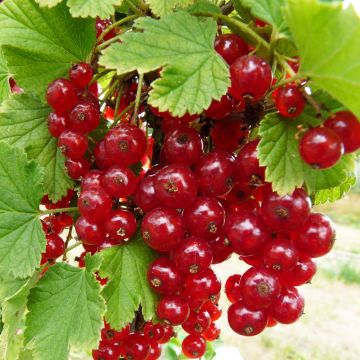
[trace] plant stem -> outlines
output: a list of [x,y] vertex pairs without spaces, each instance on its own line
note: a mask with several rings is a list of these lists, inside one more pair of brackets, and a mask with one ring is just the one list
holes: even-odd
[[289,78],[285,79],[282,80],[273,85],[270,89],[270,91],[272,91],[279,87],[280,87],[289,83],[295,82],[301,78],[299,74],[295,74],[295,75]]
[[83,244],[81,243],[83,242],[79,241],[75,243],[67,248],[64,253],[64,256],[69,252],[74,249]]
[[119,40],[122,35],[123,34],[119,34],[112,38],[106,41],[105,41],[101,44],[97,46],[96,51],[99,52],[108,46],[115,42]]
[[135,5],[133,4],[131,0],[124,0],[128,5],[133,12],[139,16],[140,16],[144,15],[142,11]]
[[[69,248],[68,247],[68,245],[72,237],[73,224],[69,229],[69,230],[66,240],[65,245],[65,249]],[[66,252],[64,252],[63,259],[61,260],[66,261],[67,259]]]
[[[106,102],[107,99],[110,98],[114,91],[118,85],[120,80],[118,79],[117,78],[114,82],[108,89],[101,100],[102,102]],[[101,93],[100,98],[102,95]]]
[[139,15],[130,15],[126,17],[115,22],[106,28],[101,34],[98,39],[98,43],[100,43],[104,38],[107,34],[117,27],[122,25],[139,17]]
[[127,112],[134,107],[135,103],[136,102],[132,102],[126,107],[128,108],[126,108],[121,112],[116,120],[114,118],[114,121],[112,125],[109,127],[112,128],[116,126],[116,125],[125,113]]
[[52,214],[64,213],[69,212],[76,212],[78,211],[78,207],[71,207],[67,208],[63,208],[53,209],[45,210],[41,210],[41,215]]
[[135,102],[134,112],[133,114],[132,123],[135,123],[136,117],[137,119],[140,104],[142,91],[142,87],[144,78],[144,74],[142,73],[143,74],[139,74],[139,79],[138,84],[136,97]]
[[118,115],[121,100],[123,93],[124,86],[122,82],[118,87],[118,94],[115,105],[114,116],[114,122],[117,122]]
[[91,81],[89,85],[92,85],[93,84],[100,79],[112,71],[114,70],[107,69],[95,75]]

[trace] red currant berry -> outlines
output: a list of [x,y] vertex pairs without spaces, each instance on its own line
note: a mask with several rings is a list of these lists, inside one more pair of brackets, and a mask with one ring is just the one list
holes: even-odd
[[112,201],[110,196],[100,189],[94,190],[87,190],[82,192],[78,200],[78,206],[80,214],[89,220],[95,222],[102,220],[109,216],[112,208]]
[[93,151],[95,158],[96,165],[101,169],[106,169],[116,164],[106,151],[105,146],[105,142],[103,141],[99,141],[95,146]]
[[218,264],[223,262],[229,259],[231,256],[233,252],[230,241],[223,235],[221,235],[215,239],[210,240],[209,243],[212,249],[213,255],[213,257],[212,264]]
[[231,84],[230,92],[236,99],[240,101],[245,98],[256,101],[262,98],[270,88],[272,81],[271,67],[261,58],[255,55],[246,55],[235,60],[230,67],[230,73],[232,85]]
[[170,340],[174,335],[174,330],[172,326],[165,324],[163,325],[164,331],[164,335],[161,340],[157,341],[161,344],[164,344],[170,341]]
[[217,150],[206,154],[204,154],[196,165],[196,169],[195,171],[196,175],[199,180],[199,189],[202,194],[206,196],[219,196],[224,195],[230,191],[233,186],[235,171],[235,162],[232,154],[221,150]]
[[90,190],[96,190],[100,188],[102,188],[102,181],[103,171],[99,170],[90,170],[90,171],[86,173],[82,180],[81,185],[81,191]]
[[191,170],[183,166],[177,165],[168,165],[160,170],[155,176],[154,185],[156,196],[162,205],[165,206],[176,209],[185,207],[196,197],[198,189],[197,179]]
[[153,176],[145,176],[139,183],[134,193],[134,202],[142,211],[146,213],[160,205],[155,193],[154,183],[155,177]]
[[76,132],[66,130],[59,136],[58,145],[59,148],[64,155],[65,156],[73,160],[79,159],[83,157],[86,151],[88,146],[88,142],[86,138],[83,134]]
[[217,340],[219,338],[220,334],[221,331],[219,326],[217,324],[213,323],[211,323],[211,324],[207,330],[207,331],[204,332],[203,335],[206,340],[210,342]]
[[[96,20],[96,24],[97,38],[101,37],[100,36],[112,23],[110,19],[103,19],[97,18]],[[116,36],[116,32],[114,28],[113,30],[112,30],[104,36],[103,40],[109,40]]]
[[142,236],[145,242],[153,249],[160,252],[166,252],[175,248],[178,243],[184,239],[185,233],[185,229],[182,217],[174,210],[163,208],[155,208],[148,213],[144,218],[142,224]]
[[218,237],[224,224],[225,218],[225,212],[220,202],[215,198],[209,198],[201,196],[195,199],[190,205],[185,208],[184,213],[184,219],[186,228],[192,235],[206,239],[213,239]]
[[235,34],[224,34],[217,37],[215,41],[215,50],[223,57],[226,62],[230,65],[237,59],[249,53],[249,49],[245,41],[239,36]]
[[99,224],[89,222],[85,217],[81,216],[77,219],[77,220],[75,224],[75,228],[78,235],[82,241],[90,245],[99,245],[105,241],[105,234],[102,228]]
[[241,275],[237,274],[230,276],[227,280],[225,286],[225,292],[228,299],[231,303],[233,303],[237,301],[242,299],[242,297],[240,287]]
[[306,103],[302,93],[296,85],[292,84],[283,87],[278,90],[276,94],[275,104],[281,116],[288,118],[293,118],[299,116],[303,111]]
[[228,322],[233,331],[240,335],[247,336],[253,336],[258,334],[262,332],[266,327],[268,320],[268,316],[267,311],[262,309],[254,310],[249,308],[245,305],[243,301],[237,301],[230,306],[228,310]]
[[275,326],[279,323],[277,321],[270,316],[269,316],[267,324],[267,327],[271,327],[270,328]]
[[224,94],[220,99],[221,100],[213,100],[210,106],[205,112],[206,116],[209,118],[217,120],[223,119],[230,115],[234,109],[234,102],[233,98],[228,94]]
[[240,256],[240,259],[244,261],[247,264],[251,266],[259,266],[261,267],[265,265],[263,261],[262,252],[260,249],[259,253],[253,255],[247,256]]
[[144,335],[137,333],[133,333],[129,334],[124,345],[125,355],[126,359],[131,360],[146,360],[149,350],[149,342],[144,336]]
[[200,358],[205,354],[206,350],[206,340],[201,336],[193,335],[189,335],[183,340],[182,345],[182,351],[184,355],[191,359],[196,359]]
[[85,134],[91,132],[99,126],[100,122],[100,113],[98,108],[90,102],[82,102],[77,104],[71,112],[67,124],[68,128],[73,131]]
[[75,180],[78,180],[84,176],[89,170],[91,166],[91,164],[88,160],[84,158],[81,158],[77,160],[67,159],[65,162],[66,171],[71,178]]
[[336,236],[333,224],[329,218],[319,213],[312,213],[307,219],[304,224],[292,232],[291,236],[300,251],[312,258],[320,257],[325,255],[332,249]]
[[112,210],[109,216],[105,219],[103,227],[105,231],[114,242],[120,242],[124,240],[129,239],[135,234],[137,226],[135,217],[133,213],[126,210],[118,209],[116,210]]
[[169,295],[162,298],[158,304],[157,309],[157,316],[161,319],[174,326],[180,325],[184,323],[187,319],[190,313],[189,305],[187,304],[186,300],[181,297],[177,295]]
[[67,125],[68,119],[66,115],[58,114],[53,112],[49,114],[48,119],[48,130],[51,135],[56,138],[58,138],[65,130]]
[[333,117],[329,118],[324,124],[324,126],[330,128],[337,133],[343,143],[345,153],[350,153],[355,151],[360,148],[360,123],[356,117],[351,113],[347,111],[342,111],[336,113]]
[[240,183],[236,183],[232,190],[226,195],[224,197],[225,203],[231,206],[241,206],[252,196],[253,190],[253,189],[245,184]]
[[54,111],[60,114],[72,110],[77,103],[78,99],[77,95],[76,88],[69,80],[63,79],[59,79],[52,82],[48,87],[46,95],[47,100],[48,104],[52,107]]
[[189,334],[196,335],[200,335],[204,333],[210,326],[211,322],[210,314],[206,311],[204,311],[200,310],[199,312],[191,311],[189,316],[186,321],[182,324],[182,328]]
[[143,331],[144,335],[147,339],[152,340],[158,342],[162,340],[164,338],[165,332],[163,325],[159,324],[154,324],[150,322],[147,322],[144,327]]
[[165,135],[172,131],[186,127],[187,125],[182,122],[180,118],[166,117],[164,119],[163,117],[161,124],[161,128]]
[[207,311],[209,314],[212,322],[216,321],[220,318],[222,314],[222,310],[219,307],[219,306],[210,301],[206,301],[201,307],[202,312],[203,311]]
[[74,64],[71,68],[69,72],[69,76],[72,83],[76,85],[79,88],[83,88],[87,86],[91,82],[93,75],[93,71],[90,64],[85,63],[83,62],[79,62],[81,63]]
[[310,282],[315,274],[317,269],[316,263],[309,257],[304,255],[301,255],[298,262],[295,267],[294,267],[289,271],[284,272],[286,273],[280,274],[281,281],[289,286],[299,286]]
[[195,164],[200,158],[203,153],[203,146],[200,134],[194,129],[185,127],[181,127],[171,131],[167,133],[164,141],[163,150],[165,154],[165,157],[168,163],[181,165],[186,166],[191,166]]
[[102,347],[97,350],[93,350],[92,354],[93,358],[93,360],[116,360],[117,358],[112,347],[110,346],[104,346],[106,347]]
[[180,272],[171,260],[167,258],[163,257],[158,259],[157,259],[150,264],[147,275],[148,281],[151,287],[156,293],[164,295],[168,295],[172,294],[176,292],[181,288],[182,284],[182,276]]
[[191,236],[180,243],[175,250],[173,260],[178,269],[182,272],[186,274],[192,274],[200,272],[206,269],[211,265],[212,259],[212,250],[209,244],[203,239]]
[[70,227],[73,223],[73,219],[69,214],[65,213],[62,213],[56,216],[57,220],[57,223],[63,228]]
[[51,234],[59,234],[62,232],[63,228],[61,224],[59,222],[57,217],[55,216],[49,216],[41,220],[43,231],[44,231],[46,235]]
[[305,162],[315,169],[325,169],[333,166],[339,161],[344,152],[344,148],[340,138],[332,129],[325,127],[317,127],[307,131],[301,139],[299,146],[300,155]]
[[150,340],[149,343],[149,348],[146,360],[155,360],[159,359],[161,355],[162,349],[161,345],[159,344],[155,341]]
[[105,171],[102,180],[104,190],[111,196],[115,198],[125,198],[133,194],[136,188],[137,183],[137,179],[134,173],[130,169],[126,168],[122,168],[115,165]]
[[284,289],[280,296],[272,305],[270,309],[270,313],[273,318],[278,322],[284,324],[289,324],[293,323],[303,314],[304,306],[304,300],[302,296],[298,293],[297,289],[293,287],[288,288]]
[[43,253],[43,258],[48,259],[46,260],[56,259],[62,255],[63,255],[65,248],[64,242],[60,236],[56,234],[50,234],[46,236],[47,243],[46,246],[46,250],[44,254]]
[[221,290],[221,282],[217,274],[211,269],[209,268],[203,271],[204,272],[189,275],[186,280],[186,289],[192,293],[203,294],[204,299],[208,299],[213,300]]

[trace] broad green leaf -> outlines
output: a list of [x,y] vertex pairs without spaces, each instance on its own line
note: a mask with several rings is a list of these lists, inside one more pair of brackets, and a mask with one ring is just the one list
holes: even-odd
[[36,0],[36,1],[39,5],[43,7],[44,6],[46,6],[50,8],[51,7],[53,7],[57,5],[63,1],[64,0]]
[[66,194],[68,189],[73,187],[73,183],[66,173],[64,163],[65,159],[57,147],[57,140],[51,136],[47,129],[47,117],[50,111],[49,107],[41,102],[38,97],[27,94],[18,94],[12,96],[1,105],[0,110],[0,140],[17,146],[25,149],[29,157],[34,159],[45,169],[44,182],[44,187],[45,193],[49,194],[51,200],[56,201]]
[[5,279],[7,280],[0,279],[0,303],[1,303],[12,297],[15,294],[28,282],[28,278],[21,279],[17,278],[13,278],[9,279]]
[[9,77],[9,72],[2,51],[1,47],[0,49],[0,103],[9,96],[10,92]]
[[162,111],[169,111],[176,116],[183,116],[187,111],[191,114],[200,113],[210,105],[212,99],[220,99],[230,84],[228,67],[216,52],[213,45],[217,29],[216,22],[211,19],[196,18],[185,12],[181,11],[166,16],[159,20],[148,18],[141,18],[136,21],[135,28],[144,30],[140,32],[129,32],[123,35],[121,43],[114,44],[103,51],[100,63],[110,69],[116,69],[119,74],[123,74],[136,70],[140,73],[153,71],[162,67],[161,77],[153,82],[148,102]]
[[28,302],[28,312],[26,319],[25,341],[27,348],[32,349],[36,359],[41,360],[55,359],[60,360],[67,360],[70,346],[78,346],[89,351],[97,346],[103,324],[102,317],[105,310],[105,304],[100,295],[100,286],[93,274],[83,269],[76,268],[63,263],[58,263],[47,271],[45,275],[31,291]]
[[43,172],[39,165],[33,161],[28,161],[24,152],[19,149],[0,142],[0,187],[2,190],[0,200],[0,273],[3,279],[7,279],[13,277],[25,278],[31,275],[40,262],[41,254],[45,248],[45,238],[38,215],[39,215],[39,206],[43,193]]
[[176,7],[180,6],[184,8],[185,7],[193,3],[194,3],[195,0],[145,0],[145,2],[149,5],[152,12],[157,16],[163,16],[168,14],[172,12]]
[[88,19],[76,19],[72,18],[64,2],[55,7],[50,9],[46,7],[42,8],[33,0],[7,0],[0,5],[0,45],[3,45],[3,52],[10,71],[20,86],[27,90],[32,91],[43,97],[49,83],[57,78],[66,76],[72,63],[86,60],[95,42],[95,29],[94,20]]
[[300,73],[305,77],[310,77],[312,81],[342,103],[360,118],[360,103],[359,99],[360,87],[360,60],[359,56],[360,42],[360,19],[351,5],[344,10],[341,3],[324,3],[313,0],[288,0],[288,6],[286,10],[286,18],[299,52],[301,61]]
[[192,5],[186,8],[186,11],[192,14],[203,12],[208,13],[221,13],[221,11],[219,7],[215,4],[212,2],[205,0],[198,0]]
[[104,278],[108,278],[108,282],[102,292],[107,304],[107,312],[105,318],[113,328],[120,329],[133,320],[135,313],[141,304],[143,315],[146,321],[154,317],[157,297],[150,288],[147,281],[147,270],[150,262],[154,260],[154,255],[150,248],[143,242],[139,232],[138,235],[127,243],[121,246],[115,246],[100,252],[103,259],[100,269],[100,276]]

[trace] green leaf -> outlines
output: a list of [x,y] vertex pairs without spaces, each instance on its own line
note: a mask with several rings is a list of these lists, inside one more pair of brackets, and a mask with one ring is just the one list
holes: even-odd
[[176,7],[180,6],[184,8],[185,7],[195,2],[193,1],[195,0],[145,0],[145,2],[149,5],[152,12],[157,16],[163,16],[168,14],[172,12]]
[[38,97],[24,93],[12,96],[1,105],[0,110],[0,142],[1,140],[25,149],[29,157],[34,159],[45,169],[44,184],[45,193],[49,194],[51,200],[56,201],[66,194],[68,189],[73,187],[73,182],[66,173],[64,163],[65,159],[57,147],[57,140],[51,136],[47,129],[47,117],[51,110],[48,106],[43,104]]
[[359,99],[360,87],[360,60],[359,56],[360,42],[360,24],[359,17],[351,5],[344,10],[341,3],[324,3],[313,0],[304,1],[288,0],[288,6],[286,10],[286,18],[299,52],[301,61],[300,74],[305,77],[309,76],[313,82],[341,102],[358,117],[360,117],[360,103]]
[[31,275],[40,262],[41,254],[45,248],[45,238],[39,218],[39,206],[43,193],[43,173],[41,168],[33,161],[28,161],[25,154],[19,149],[0,142],[0,186],[2,190],[0,200],[0,272],[3,279],[7,279],[13,277],[25,278]]
[[93,274],[83,269],[76,268],[63,263],[58,263],[47,271],[45,275],[31,291],[28,302],[28,312],[26,319],[25,342],[28,348],[32,349],[36,359],[41,360],[55,359],[60,360],[67,360],[70,345],[78,346],[89,351],[97,346],[103,324],[102,317],[105,310],[105,304],[100,295],[100,286]]
[[155,313],[157,298],[153,291],[149,287],[147,279],[147,270],[149,265],[154,259],[154,255],[150,248],[144,243],[139,232],[136,237],[132,239],[127,243],[121,246],[115,246],[100,252],[103,259],[100,269],[100,276],[109,279],[102,292],[107,304],[107,312],[105,316],[106,320],[114,329],[120,329],[133,320],[135,311],[137,311],[141,304],[142,310],[145,320],[149,320],[154,317]]
[[10,92],[9,75],[9,73],[2,50],[0,47],[0,103],[9,96]]
[[211,13],[220,14],[221,12],[220,8],[215,4],[209,1],[205,0],[198,0],[192,5],[186,8],[186,11],[192,14],[197,13],[203,12],[207,13]]
[[216,52],[213,45],[217,29],[217,23],[211,19],[196,18],[185,12],[181,11],[166,16],[159,20],[148,18],[141,18],[136,21],[135,27],[143,32],[129,32],[123,35],[121,43],[114,44],[103,51],[100,63],[110,69],[116,69],[119,74],[123,74],[136,70],[140,73],[150,72],[162,67],[161,77],[153,82],[148,102],[162,111],[169,111],[175,116],[183,116],[187,111],[191,114],[200,113],[210,105],[212,99],[220,99],[230,85],[228,67]]
[[57,78],[66,76],[72,63],[86,60],[95,43],[95,29],[94,20],[88,19],[76,19],[72,18],[64,2],[53,8],[40,8],[34,0],[7,0],[0,5],[0,45],[3,45],[3,51],[9,70],[14,76],[19,85],[26,90],[32,91],[43,97],[49,83]]

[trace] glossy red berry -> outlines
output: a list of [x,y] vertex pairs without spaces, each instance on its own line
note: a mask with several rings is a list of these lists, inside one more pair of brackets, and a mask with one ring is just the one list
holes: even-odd
[[182,275],[178,269],[172,261],[165,257],[161,257],[152,262],[149,267],[147,274],[147,278],[149,283],[151,287],[156,293],[164,295],[168,295],[172,294],[176,292],[181,289],[183,279]]
[[77,160],[83,157],[86,151],[88,146],[88,142],[86,137],[82,134],[77,132],[66,130],[59,137],[58,142],[58,146],[62,153],[67,157],[73,160]]
[[251,100],[256,101],[262,98],[270,88],[272,80],[271,66],[266,61],[255,55],[246,55],[235,60],[230,67],[231,85],[230,94],[240,101],[244,98],[248,98]]
[[185,299],[177,295],[169,295],[162,298],[158,304],[157,309],[157,315],[160,319],[165,321],[169,324],[175,326],[183,324],[187,319],[190,313],[189,305]]
[[90,245],[99,245],[105,241],[105,234],[103,229],[100,224],[89,222],[85,217],[81,216],[77,219],[77,220],[75,224],[75,228],[78,235],[82,241]]
[[58,218],[57,216],[51,215],[52,216],[47,216],[47,217],[41,220],[43,231],[44,231],[46,235],[51,234],[60,234],[63,230],[63,226],[59,223]]
[[242,297],[240,287],[241,275],[237,274],[234,274],[227,279],[225,286],[225,292],[228,299],[231,303],[233,303],[237,301],[242,299]]
[[267,269],[258,267],[252,267],[246,271],[243,275],[241,279],[240,286],[241,293],[244,303],[251,307],[263,309],[269,307],[279,296],[281,292],[281,284],[279,278],[274,273]]
[[281,274],[280,275],[282,283],[284,283],[289,286],[299,286],[311,282],[312,278],[316,273],[317,268],[316,264],[309,256],[301,255],[297,264],[292,269]]
[[146,360],[149,350],[149,341],[145,338],[143,334],[136,333],[133,333],[129,334],[124,344],[125,356],[126,359],[135,360]]
[[107,345],[95,350],[93,350],[92,355],[93,356],[93,360],[115,360],[117,359],[117,355],[114,351],[113,347],[109,345]]
[[221,318],[222,312],[222,311],[220,307],[216,304],[215,304],[211,301],[207,301],[201,306],[201,310],[203,311],[207,311],[209,314],[212,322],[216,321]]
[[185,229],[183,220],[176,210],[161,208],[156,208],[147,213],[142,222],[142,237],[147,244],[156,251],[165,252],[169,251],[175,248],[180,241],[182,241],[185,235]]
[[73,217],[66,213],[62,213],[56,216],[57,222],[62,228],[70,227],[73,223]]
[[180,208],[185,208],[196,197],[198,190],[198,182],[193,172],[184,166],[178,165],[168,165],[160,170],[155,176],[154,183],[155,193],[160,203],[164,206],[177,209]]
[[302,93],[297,86],[293,84],[289,84],[279,89],[276,94],[275,103],[276,107],[279,112],[281,116],[288,118],[293,118],[299,116],[303,111],[306,103]]
[[224,34],[216,37],[215,43],[215,50],[223,57],[226,62],[230,65],[238,58],[248,54],[249,50],[248,46],[244,40],[239,36],[235,34]]
[[186,288],[192,293],[203,294],[204,299],[208,299],[213,300],[221,290],[221,282],[217,274],[211,269],[209,268],[203,271],[204,272],[189,275],[186,280]]
[[164,344],[170,341],[170,340],[174,335],[174,330],[172,326],[171,325],[163,324],[164,331],[164,335],[160,341],[159,339],[159,343],[161,344]]
[[240,255],[245,256],[253,255],[260,251],[265,242],[270,238],[270,232],[261,215],[248,211],[242,211],[238,213],[231,214],[227,217],[224,228],[224,233],[230,242],[234,252]]
[[207,239],[215,239],[220,235],[225,219],[225,210],[219,201],[215,198],[210,198],[202,196],[199,196],[188,206],[184,209],[184,219],[186,228],[192,235]]
[[144,327],[143,331],[144,335],[147,339],[152,340],[157,342],[162,340],[163,339],[165,334],[165,330],[163,325],[158,323],[159,324],[154,324],[150,322],[147,322]]
[[79,62],[81,63],[74,64],[71,68],[69,72],[69,76],[72,83],[76,85],[79,88],[83,88],[87,86],[91,82],[93,74],[93,69],[92,71],[91,65],[83,62]]
[[230,241],[223,234],[221,235],[215,239],[210,240],[209,243],[212,249],[213,254],[213,258],[212,263],[214,264],[218,264],[223,262],[229,259],[231,256],[233,252]]
[[90,132],[98,127],[100,123],[100,114],[99,110],[93,103],[89,102],[79,102],[74,108],[71,112],[67,124],[68,129],[77,132],[85,134]]
[[116,164],[106,151],[105,146],[105,142],[102,140],[97,143],[94,148],[93,153],[95,157],[95,162],[99,169],[106,169]]
[[81,184],[81,189],[82,191],[89,190],[95,190],[99,188],[102,188],[102,181],[103,171],[95,169],[96,170],[91,170],[88,172],[86,174],[83,178]]
[[135,234],[137,226],[135,217],[133,213],[129,211],[121,209],[117,209],[111,211],[110,215],[104,220],[103,227],[105,231],[114,242],[120,242],[124,240],[129,239]]
[[212,197],[213,196],[219,196],[224,195],[230,191],[234,184],[235,166],[233,154],[220,150],[216,150],[206,154],[204,154],[196,165],[195,173],[199,181],[199,190],[203,195]]
[[312,213],[307,219],[304,224],[292,232],[291,236],[300,251],[312,258],[320,257],[328,253],[332,248],[335,241],[336,233],[332,221],[328,217],[318,213]]
[[303,189],[295,189],[291,195],[280,196],[275,192],[269,192],[264,196],[261,207],[261,211],[265,221],[272,230],[279,231],[289,231],[294,229],[301,225],[306,219],[309,216],[311,208],[311,201]]
[[146,360],[155,360],[159,359],[161,355],[162,349],[161,345],[155,341],[151,340],[149,342],[149,348]]
[[182,351],[184,355],[191,359],[196,359],[200,358],[205,354],[206,350],[206,340],[201,336],[193,335],[189,335],[183,340],[182,345]]
[[343,143],[345,153],[350,153],[355,151],[360,148],[360,122],[351,112],[345,111],[337,112],[334,116],[329,118],[324,124],[324,126],[329,128],[336,132],[339,137]]
[[115,198],[125,198],[133,194],[136,188],[137,183],[137,179],[134,173],[130,169],[126,168],[122,168],[116,165],[105,171],[102,180],[103,187],[106,192],[111,196]]
[[233,331],[240,335],[247,336],[253,336],[258,334],[262,332],[266,327],[268,320],[268,314],[266,310],[262,309],[255,310],[246,306],[243,301],[237,301],[230,306],[228,310],[228,322]]
[[209,328],[211,323],[211,319],[210,315],[207,311],[201,310],[197,312],[191,311],[188,318],[187,319],[182,325],[182,327],[188,334],[199,335],[203,334]]
[[65,162],[66,171],[71,178],[75,180],[78,180],[84,176],[89,170],[91,166],[91,163],[85,158],[81,158],[77,160],[67,159]]
[[232,97],[228,94],[224,94],[219,100],[213,100],[210,106],[205,112],[206,116],[211,119],[220,120],[218,119],[223,119],[230,115],[234,109],[234,101]]
[[65,131],[67,124],[68,118],[67,116],[62,114],[58,114],[54,112],[53,112],[49,114],[48,119],[48,130],[50,134],[54,137],[58,138],[61,134],[61,133]]
[[211,324],[207,330],[203,333],[203,335],[206,340],[210,342],[217,340],[219,338],[220,334],[221,331],[219,326],[217,324],[213,323],[211,323]]
[[173,256],[173,260],[178,269],[182,272],[186,274],[192,274],[200,272],[206,269],[211,265],[212,261],[212,250],[209,244],[203,239],[192,236],[182,241],[176,248]]
[[293,287],[290,287],[283,290],[283,291],[279,297],[272,305],[270,309],[270,313],[273,318],[278,322],[284,324],[289,324],[293,323],[303,314],[304,308],[304,300],[302,296],[298,293],[297,289]]
[[325,127],[317,127],[307,131],[302,138],[299,145],[299,149],[302,159],[312,167],[316,169],[325,169],[333,166],[339,161],[344,152],[344,148],[341,139],[332,129]]
[[145,176],[139,183],[134,193],[134,202],[142,211],[146,213],[160,205],[155,193],[154,183],[155,177],[153,176]]
[[227,194],[223,198],[225,202],[228,206],[232,206],[234,207],[241,206],[248,200],[249,200],[252,195],[254,189],[250,187],[246,184],[238,183],[236,183],[231,191]]
[[77,95],[76,88],[73,83],[68,80],[64,79],[58,79],[49,84],[46,95],[47,103],[52,107],[54,111],[60,114],[72,110],[77,103],[78,99]]
[[52,259],[56,259],[62,255],[63,255],[65,248],[64,242],[60,236],[56,234],[48,234],[46,237],[46,241],[47,241],[45,253],[43,255],[44,258],[48,260]]
[[247,256],[240,256],[240,259],[250,266],[257,266],[261,267],[265,265],[263,261],[262,253],[262,249],[264,248],[261,248],[259,252],[253,255]]
[[167,133],[165,137],[163,148],[167,162],[171,164],[175,164],[187,166],[191,166],[195,164],[200,158],[203,153],[203,146],[200,134],[196,130],[192,128],[184,127],[179,127]]
[[104,219],[109,216],[112,206],[112,201],[110,196],[100,189],[94,190],[87,190],[82,192],[78,200],[78,206],[80,214],[86,218],[90,221],[97,222]]
[[[103,19],[97,18],[96,21],[96,26],[97,38],[101,37],[100,36],[112,23],[110,19]],[[104,36],[103,40],[109,40],[116,36],[116,32],[114,28],[113,30],[112,30]]]

